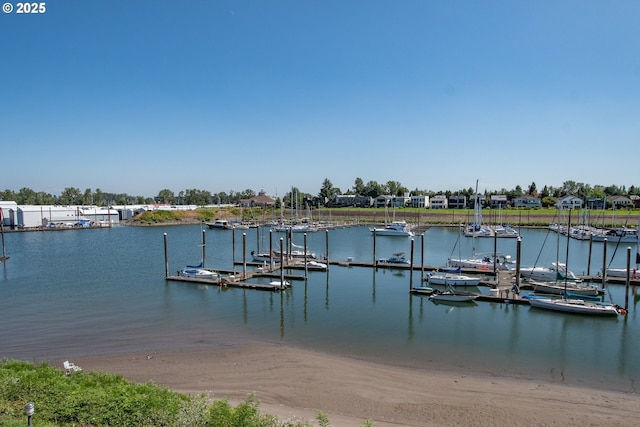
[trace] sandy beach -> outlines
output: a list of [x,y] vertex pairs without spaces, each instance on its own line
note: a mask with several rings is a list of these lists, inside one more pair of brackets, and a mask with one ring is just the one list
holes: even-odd
[[640,417],[640,396],[631,394],[508,378],[469,375],[390,366],[278,345],[260,343],[228,346],[223,348],[202,350],[145,352],[82,358],[73,361],[85,369],[118,373],[133,381],[144,382],[150,381],[180,392],[196,394],[204,393],[214,399],[228,398],[234,404],[244,400],[249,393],[254,393],[262,412],[276,415],[283,420],[309,421],[316,425],[316,415],[321,411],[327,415],[333,426],[357,427],[369,418],[378,427],[403,426],[600,426],[636,426]]

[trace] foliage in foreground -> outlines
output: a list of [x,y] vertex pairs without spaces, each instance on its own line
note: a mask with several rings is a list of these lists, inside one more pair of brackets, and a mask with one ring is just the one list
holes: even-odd
[[[40,426],[113,426],[232,427],[308,427],[312,425],[307,422],[287,420],[283,421],[272,415],[264,415],[259,412],[259,403],[251,394],[236,407],[231,406],[226,399],[210,402],[204,395],[194,396],[183,395],[158,386],[152,383],[140,384],[131,383],[119,375],[96,372],[76,372],[68,376],[61,370],[44,363],[37,365],[22,361],[2,360],[0,364],[0,425],[10,427],[24,424],[25,417],[23,413],[25,402],[35,402],[34,424]],[[322,426],[330,426],[327,416],[319,412],[318,420]],[[373,426],[372,422],[368,420],[362,426]]]

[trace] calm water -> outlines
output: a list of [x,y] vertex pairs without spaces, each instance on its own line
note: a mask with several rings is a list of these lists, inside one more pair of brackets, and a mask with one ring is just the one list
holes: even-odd
[[[425,297],[409,295],[409,271],[332,266],[329,272],[310,272],[308,281],[296,281],[288,291],[279,293],[234,289],[165,281],[163,233],[168,235],[170,271],[200,261],[202,229],[198,226],[172,227],[118,227],[111,229],[6,234],[8,261],[0,266],[0,357],[34,360],[77,357],[85,355],[178,348],[208,348],[250,341],[277,342],[337,354],[400,365],[504,375],[595,386],[636,392],[640,373],[640,322],[636,314],[640,291],[631,290],[629,316],[605,319],[545,312],[525,306],[483,303],[461,307],[436,305]],[[477,252],[492,252],[493,240],[458,238],[457,229],[433,228],[414,240],[414,261],[420,264],[423,245],[425,265],[442,265],[450,255],[470,256],[474,245]],[[330,258],[372,261],[374,240],[365,226],[329,231]],[[522,230],[522,265],[546,265],[566,255],[566,241],[542,230]],[[206,266],[231,269],[233,260],[231,231],[206,230]],[[245,239],[247,251],[269,248],[269,234],[252,230],[235,231],[235,260],[242,260],[242,244]],[[588,269],[589,243],[571,240],[568,268],[583,275]],[[376,243],[376,259],[402,251],[411,254],[411,239],[378,237]],[[326,253],[326,232],[308,234],[307,246],[319,254]],[[626,247],[607,246],[607,264],[616,252],[611,266],[625,266]],[[624,285],[610,285],[606,299],[624,305]],[[602,244],[594,244],[590,271],[594,273],[602,268]],[[499,239],[497,251],[516,255],[516,240]],[[294,235],[294,244],[303,245],[303,235]],[[413,272],[414,285],[420,282],[420,272]],[[274,247],[282,235],[273,232]]]

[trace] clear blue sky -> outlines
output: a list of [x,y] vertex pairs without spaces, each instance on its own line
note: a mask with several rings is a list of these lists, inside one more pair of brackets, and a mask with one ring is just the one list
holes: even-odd
[[0,134],[1,150],[0,189],[25,187],[58,195],[65,186],[152,197],[165,187],[176,192],[193,188],[212,192],[253,190],[281,196],[292,187],[317,195],[325,177],[344,192],[353,186],[356,178],[381,183],[394,180],[409,188],[438,191],[468,189],[480,179],[480,190],[550,185],[558,187],[567,179],[592,185],[640,186],[640,0],[537,0],[523,1],[403,0],[177,1],[49,0],[44,14],[15,14],[16,1],[12,14],[0,13]]

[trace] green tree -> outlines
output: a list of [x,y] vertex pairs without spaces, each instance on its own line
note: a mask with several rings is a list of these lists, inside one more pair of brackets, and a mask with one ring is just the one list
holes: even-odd
[[18,191],[16,203],[18,204],[31,205],[36,204],[36,192],[29,188],[23,187]]
[[78,188],[68,187],[61,192],[60,198],[60,203],[64,205],[71,205],[80,204],[82,199],[80,190]]
[[327,177],[323,182],[323,184],[319,194],[319,197],[325,202],[329,200],[339,193],[339,190],[335,188],[331,182]]
[[84,205],[92,205],[93,203],[93,197],[92,190],[88,188],[87,188],[81,198],[81,204]]
[[356,195],[362,195],[365,193],[366,189],[364,182],[361,178],[357,177],[355,180],[353,189]]
[[102,191],[100,190],[102,189],[97,188],[94,193],[93,199],[93,203],[98,206],[104,206],[104,196]]
[[384,190],[383,186],[382,186],[375,181],[369,181],[365,186],[364,195],[374,198],[374,199],[383,194],[384,194]]
[[175,204],[175,200],[176,200],[174,193],[169,189],[164,189],[159,191],[158,196],[158,202],[164,204],[168,204],[172,205]]

